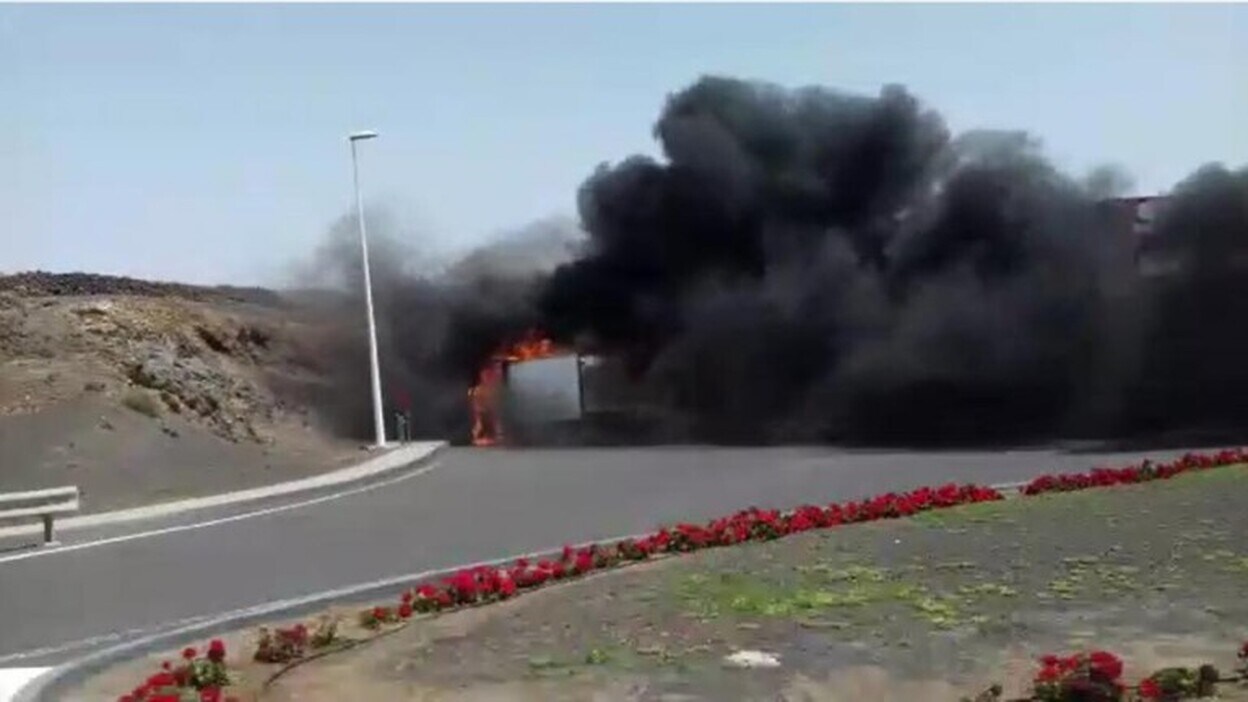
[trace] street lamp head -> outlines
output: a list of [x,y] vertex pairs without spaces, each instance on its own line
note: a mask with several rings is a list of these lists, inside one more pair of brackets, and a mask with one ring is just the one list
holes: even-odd
[[353,133],[348,136],[349,141],[355,141],[375,138],[379,135],[374,131],[361,131]]

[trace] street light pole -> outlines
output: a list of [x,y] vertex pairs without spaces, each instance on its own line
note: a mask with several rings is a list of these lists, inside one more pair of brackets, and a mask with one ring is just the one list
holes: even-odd
[[358,141],[376,138],[378,133],[370,131],[352,133],[348,137],[351,149],[353,176],[362,259],[369,342],[371,387],[375,430],[375,447],[380,448],[386,445],[382,400],[377,341],[365,220],[360,184],[356,145]]

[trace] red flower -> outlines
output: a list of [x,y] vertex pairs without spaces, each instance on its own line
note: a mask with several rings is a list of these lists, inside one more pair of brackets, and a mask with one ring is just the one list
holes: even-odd
[[166,660],[161,663],[161,670],[168,671],[172,670],[172,663]]
[[1050,665],[1046,664],[1035,677],[1035,683],[1053,683],[1058,681],[1062,676],[1062,670],[1056,665]]
[[1111,653],[1103,651],[1093,651],[1089,656],[1089,660],[1092,671],[1098,673],[1111,681],[1115,681],[1122,675],[1123,669],[1123,663],[1118,657]]
[[404,591],[401,596],[401,602],[405,604],[411,603],[414,598],[412,591]]
[[491,571],[482,574],[479,580],[481,591],[487,595],[493,594],[497,592],[500,583],[500,579],[497,572]]
[[800,532],[810,530],[815,526],[812,520],[804,513],[797,513],[789,520],[789,532]]
[[583,574],[593,569],[593,560],[591,555],[587,553],[579,553],[576,557],[573,569],[577,574]]
[[1138,691],[1141,698],[1148,699],[1160,699],[1162,696],[1162,691],[1160,686],[1153,678],[1146,678],[1138,685]]
[[219,687],[206,687],[200,691],[200,702],[221,702],[222,698],[222,694]]
[[209,660],[215,663],[221,663],[224,659],[226,655],[226,649],[224,643],[219,639],[213,639],[209,645],[207,656]]
[[182,658],[186,660],[191,660],[195,658],[197,654],[196,648],[191,647],[186,647],[182,652]]
[[408,602],[403,602],[398,609],[398,616],[403,619],[407,619],[411,617],[413,613],[412,605]]
[[478,596],[479,587],[475,575],[469,571],[461,571],[452,577],[449,584],[457,600],[462,603],[475,602]]
[[514,580],[509,578],[504,580],[503,580],[500,586],[500,592],[503,597],[509,597],[515,594],[517,586]]
[[147,680],[147,687],[155,689],[175,685],[176,679],[172,673],[166,671],[150,676]]

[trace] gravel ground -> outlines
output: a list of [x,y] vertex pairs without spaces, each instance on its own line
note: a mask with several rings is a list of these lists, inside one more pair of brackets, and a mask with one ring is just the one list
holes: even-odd
[[[353,699],[714,700],[953,700],[997,680],[1017,693],[1039,653],[1095,646],[1118,651],[1128,659],[1128,677],[1166,665],[1208,662],[1230,667],[1237,644],[1248,636],[1248,511],[1248,468],[1229,468],[1150,485],[980,505],[898,521],[807,534],[780,541],[669,559],[534,593],[511,602],[420,622],[375,643],[297,668],[264,697],[285,702]],[[726,670],[722,657],[741,648],[775,653],[782,665],[772,670]]]

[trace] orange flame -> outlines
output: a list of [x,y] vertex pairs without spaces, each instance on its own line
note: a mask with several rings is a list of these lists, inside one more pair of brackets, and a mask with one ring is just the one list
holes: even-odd
[[509,363],[553,357],[567,352],[537,330],[530,330],[518,341],[504,346],[495,352],[478,373],[477,382],[467,391],[472,417],[472,443],[476,446],[492,446],[503,442],[503,429],[498,414],[497,399],[503,380],[505,365]]

